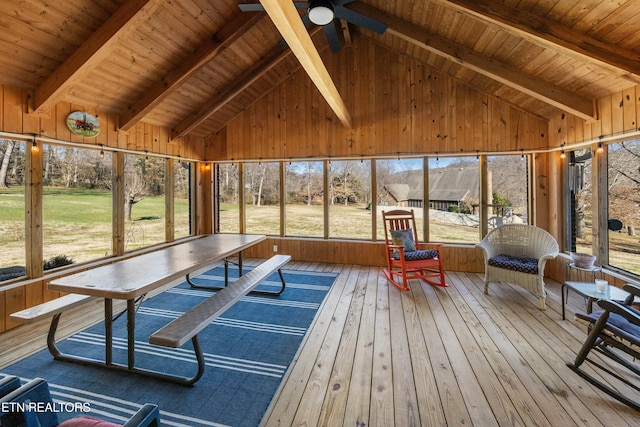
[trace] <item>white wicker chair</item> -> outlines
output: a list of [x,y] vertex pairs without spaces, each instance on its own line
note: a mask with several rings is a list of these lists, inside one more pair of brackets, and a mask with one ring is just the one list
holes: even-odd
[[[488,294],[489,282],[505,282],[517,284],[537,296],[540,301],[540,309],[545,310],[545,293],[544,270],[547,260],[555,258],[558,254],[559,247],[555,239],[549,233],[542,229],[534,226],[523,224],[510,224],[492,229],[477,246],[483,250],[485,263],[484,293]],[[492,265],[488,262],[499,255],[506,255],[523,259],[528,258],[537,260],[537,273],[531,273]]]

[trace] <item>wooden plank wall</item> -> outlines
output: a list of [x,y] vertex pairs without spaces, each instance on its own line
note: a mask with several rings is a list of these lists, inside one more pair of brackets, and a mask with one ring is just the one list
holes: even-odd
[[598,120],[586,121],[570,114],[562,114],[552,118],[549,125],[551,135],[549,141],[551,147],[561,147],[563,143],[568,145],[590,141],[596,141],[601,137],[605,138],[623,136],[640,130],[640,85],[638,85],[604,98],[597,101],[597,110]]
[[[204,141],[200,138],[191,138],[187,137],[174,140],[170,140],[170,129],[140,122],[127,132],[118,131],[117,114],[107,113],[69,103],[60,103],[46,115],[40,115],[28,114],[31,97],[30,93],[4,85],[0,85],[0,109],[1,122],[0,131],[21,134],[28,136],[35,134],[57,140],[124,150],[128,150],[181,157],[191,159],[202,159],[204,151]],[[66,124],[66,118],[73,111],[85,111],[97,117],[100,122],[101,133],[94,138],[85,138],[71,133]]]
[[352,116],[353,129],[343,127],[303,71],[298,71],[231,121],[225,129],[226,143],[219,135],[206,151],[207,160],[293,159],[313,157],[359,157],[364,156],[387,157],[433,154],[458,154],[484,152],[534,150],[548,147],[548,122],[475,90],[441,74],[423,64],[379,46],[369,41],[352,46],[353,55],[323,53],[323,59]]
[[[640,84],[598,100],[597,104],[597,120],[586,121],[570,114],[560,114],[550,120],[549,124],[550,134],[549,141],[551,149],[564,146],[570,149],[572,145],[592,142],[592,149],[596,149],[599,139],[623,138],[627,135],[631,135],[640,131]],[[556,151],[552,159],[558,166],[552,166],[551,171],[555,171],[549,178],[552,189],[550,200],[557,208],[554,227],[558,230],[562,230],[564,226],[563,221],[565,217],[561,212],[563,190],[559,170],[561,162],[560,157],[560,152]],[[549,275],[558,281],[563,281],[565,274],[565,265],[571,261],[566,257],[559,257],[549,264],[548,271]],[[607,279],[616,286],[621,286],[627,281],[608,275]]]
[[[309,239],[297,238],[279,238],[269,237],[264,241],[244,251],[242,255],[251,258],[269,258],[274,254],[272,246],[277,245],[279,253],[290,254],[295,261],[376,266],[386,266],[386,260],[384,252],[385,247],[383,242]],[[482,251],[476,248],[463,245],[447,245],[442,248],[445,268],[452,271],[481,272],[485,269]]]
[[[139,123],[127,133],[117,131],[117,115],[98,111],[67,103],[59,103],[48,115],[40,116],[28,114],[28,107],[30,100],[30,93],[7,86],[0,85],[0,131],[24,135],[30,137],[34,134],[62,141],[98,146],[102,144],[105,148],[110,148],[152,153],[175,156],[191,159],[201,159],[204,151],[204,140],[184,138],[170,141],[170,130],[143,123]],[[51,292],[46,289],[46,281],[52,280],[54,276],[48,276],[46,280],[34,276],[33,279],[6,286],[0,292],[0,332],[17,326],[9,320],[10,313],[59,297],[59,292]],[[66,118],[72,111],[85,111],[97,117],[101,123],[101,132],[97,137],[86,139],[71,133],[66,125]],[[33,192],[30,196],[39,197]]]

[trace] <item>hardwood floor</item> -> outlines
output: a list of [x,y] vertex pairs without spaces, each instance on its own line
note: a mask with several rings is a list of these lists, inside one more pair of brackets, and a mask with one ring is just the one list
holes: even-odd
[[[566,320],[561,320],[560,285],[548,280],[547,310],[539,311],[537,298],[515,286],[491,284],[490,295],[483,295],[482,275],[451,272],[447,274],[449,288],[437,288],[412,280],[409,292],[402,292],[388,285],[379,268],[291,262],[287,269],[333,271],[339,274],[283,383],[262,422],[263,426],[290,425],[325,426],[492,426],[568,426],[575,425],[636,426],[640,419],[640,414],[614,400],[593,387],[566,367],[565,362],[573,360],[586,336],[585,327],[573,320],[573,312],[585,309],[581,297],[570,293]],[[0,368],[44,345],[48,323],[11,330],[0,335]],[[100,319],[102,306],[79,309],[60,336]]]
[[460,426],[523,425],[530,426],[637,425],[640,418],[637,412],[619,403],[593,387],[566,367],[565,363],[574,359],[586,336],[586,328],[573,320],[574,310],[584,310],[583,299],[575,294],[570,294],[566,320],[561,320],[560,284],[549,281],[546,311],[539,311],[537,299],[520,288],[507,285],[490,284],[490,295],[483,295],[482,275],[451,272],[447,274],[449,288],[436,288],[417,281],[411,281],[411,291],[403,293],[388,285],[379,269],[370,267],[317,265],[315,269],[339,271],[339,276],[285,381],[263,421],[263,425],[358,426],[426,426],[443,425]]

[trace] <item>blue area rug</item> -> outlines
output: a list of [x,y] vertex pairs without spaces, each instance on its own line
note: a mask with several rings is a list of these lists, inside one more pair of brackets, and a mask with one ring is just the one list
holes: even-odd
[[[18,375],[25,381],[38,377],[48,380],[54,401],[90,403],[92,416],[123,423],[145,402],[159,404],[162,426],[254,426],[258,425],[327,293],[335,280],[336,274],[283,270],[287,288],[280,297],[245,296],[199,334],[199,342],[205,354],[207,365],[204,375],[192,388],[128,373],[52,360],[54,359],[46,349],[3,369],[2,374]],[[183,283],[143,302],[136,316],[136,366],[191,377],[198,369],[190,341],[178,350],[148,345],[148,336],[210,295],[211,291],[193,289]],[[104,326],[100,323],[60,342],[58,347],[64,352],[104,360]],[[114,324],[114,361],[126,365],[126,316],[121,316]],[[216,267],[193,279],[196,284],[223,286],[223,267]],[[281,287],[277,272],[256,289],[273,291]],[[61,420],[87,414],[75,413],[62,413]],[[229,277],[238,277],[237,269],[230,268]]]

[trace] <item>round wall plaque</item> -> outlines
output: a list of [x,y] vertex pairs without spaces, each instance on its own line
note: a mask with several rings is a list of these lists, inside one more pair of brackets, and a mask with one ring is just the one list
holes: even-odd
[[88,138],[97,136],[100,132],[100,124],[97,118],[90,114],[85,112],[76,111],[70,114],[66,119],[67,126],[72,133]]

